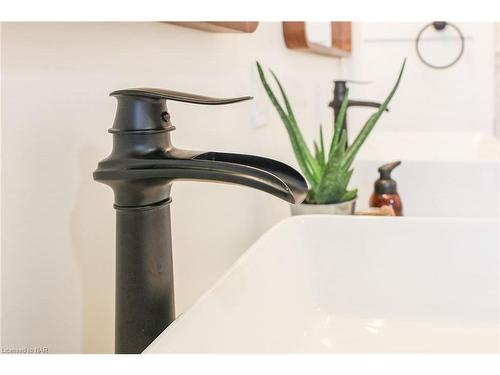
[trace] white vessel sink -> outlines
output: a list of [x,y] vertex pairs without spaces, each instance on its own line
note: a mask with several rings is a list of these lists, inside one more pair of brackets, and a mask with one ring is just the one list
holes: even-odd
[[369,198],[373,190],[374,181],[379,177],[378,167],[390,161],[401,160],[403,165],[394,170],[393,177],[398,183],[398,189],[403,201],[405,216],[430,217],[465,217],[496,218],[500,215],[500,140],[492,135],[467,132],[391,132],[375,129],[361,149],[354,166],[354,172],[350,186],[358,188],[357,210],[368,209]]
[[380,129],[376,129],[363,146],[358,155],[358,159],[367,160],[409,160],[432,161],[500,161],[500,144],[499,139],[492,135],[480,133],[466,132],[441,132],[437,131],[429,132],[380,131]]
[[[403,160],[402,165],[393,170],[392,177],[398,182],[398,190],[403,202],[405,216],[432,217],[500,218],[500,161],[441,161]],[[379,177],[378,166],[400,158],[382,160],[362,160],[356,161],[353,175],[350,185],[358,188],[358,198],[356,207],[359,211],[368,208],[369,198],[374,188],[374,181]]]
[[499,292],[498,221],[493,219],[449,219],[297,216],[282,221],[260,238],[210,290],[174,322],[146,349],[145,353],[223,353],[378,352],[499,352]]

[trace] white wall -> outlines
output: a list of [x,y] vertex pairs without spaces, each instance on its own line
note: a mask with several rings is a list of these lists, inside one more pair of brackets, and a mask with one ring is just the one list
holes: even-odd
[[[351,97],[357,99],[382,101],[389,91],[396,77],[403,59],[407,56],[407,65],[405,75],[400,87],[390,106],[391,112],[381,118],[374,132],[389,131],[457,131],[494,133],[495,123],[495,25],[491,23],[468,23],[460,22],[455,24],[463,31],[465,39],[465,49],[462,58],[452,67],[442,70],[431,69],[422,63],[417,57],[414,40],[424,23],[355,23],[353,29],[353,53],[351,59],[341,62],[341,74],[347,78],[372,81],[370,85],[351,85]],[[451,61],[457,54],[460,47],[456,32],[449,27],[438,33],[432,28],[426,30],[422,36],[421,52],[431,61],[436,64],[441,64]],[[354,134],[366,121],[370,110],[354,108],[349,111],[349,124]]]
[[500,88],[500,23],[495,23],[496,33],[496,42],[495,55],[496,65],[495,63],[496,71],[496,80],[497,84],[496,89],[496,99],[495,103],[496,111],[496,129],[495,133],[497,137],[500,137],[500,106],[498,102],[499,98]]
[[[2,32],[2,237],[3,319],[2,342],[3,347],[47,346],[50,352],[113,352],[114,218],[112,191],[91,179],[95,165],[111,151],[111,136],[107,132],[113,121],[116,100],[107,96],[112,90],[130,87],[159,87],[217,96],[235,96],[251,94],[258,88],[259,117],[272,124],[257,129],[254,125],[254,106],[250,103],[212,107],[170,103],[173,122],[177,127],[173,138],[176,145],[190,149],[233,151],[263,155],[295,164],[285,131],[256,80],[254,64],[255,58],[273,68],[285,84],[300,120],[309,136],[316,133],[318,122],[329,123],[330,113],[327,106],[331,93],[331,80],[338,77],[338,60],[291,51],[284,47],[280,23],[262,24],[254,34],[212,34],[161,23],[73,23],[5,23]],[[181,312],[215,281],[263,231],[288,214],[287,204],[271,196],[247,188],[205,183],[178,183],[173,190],[173,233],[177,312]]]
[[[1,191],[2,183],[1,172],[2,160],[1,143],[2,145],[1,136],[2,131],[1,120],[1,104],[2,92],[1,88],[2,76],[0,73],[0,349],[2,346],[2,299],[2,262],[1,264],[2,256],[2,227],[1,223],[2,201],[2,196]],[[2,25],[0,22],[0,40],[1,42],[2,30]],[[0,63],[2,55],[0,47]]]

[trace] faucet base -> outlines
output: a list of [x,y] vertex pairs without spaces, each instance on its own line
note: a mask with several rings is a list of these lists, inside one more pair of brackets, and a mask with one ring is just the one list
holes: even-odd
[[140,353],[175,319],[173,274],[170,215],[170,206],[171,198],[153,205],[140,207],[123,207],[115,206],[116,212],[116,269],[115,354],[135,354]]

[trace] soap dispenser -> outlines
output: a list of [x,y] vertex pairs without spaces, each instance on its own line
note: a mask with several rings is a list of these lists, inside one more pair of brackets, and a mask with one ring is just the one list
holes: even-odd
[[387,206],[392,207],[396,216],[403,216],[402,202],[397,190],[397,182],[391,178],[391,174],[392,170],[401,164],[400,160],[380,166],[378,170],[380,174],[380,178],[375,181],[374,187],[374,191],[370,198],[370,207],[380,207]]

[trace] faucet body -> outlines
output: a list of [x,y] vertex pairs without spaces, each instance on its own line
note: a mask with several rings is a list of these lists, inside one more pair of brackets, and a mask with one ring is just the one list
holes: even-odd
[[177,180],[200,180],[232,183],[257,188],[292,203],[301,203],[307,193],[307,185],[301,174],[292,168],[278,161],[250,155],[182,150],[173,146],[170,133],[175,129],[171,122],[166,103],[166,99],[198,104],[214,105],[234,103],[251,98],[220,99],[157,89],[131,89],[116,91],[110,94],[119,100],[113,127],[109,131],[113,136],[113,148],[111,154],[98,164],[94,179],[110,186],[114,190],[116,215],[116,276],[115,299],[115,353],[141,353],[175,318],[170,206],[172,200],[170,195],[172,184]]
[[[331,107],[334,111],[334,119],[337,120],[340,110],[341,106],[347,91],[347,82],[356,83],[365,83],[363,82],[350,81],[342,80],[335,80],[334,83],[333,100],[329,103],[329,107]],[[369,101],[349,100],[348,103],[348,108],[353,106],[362,107],[368,107],[379,108],[381,105],[381,103]],[[346,149],[349,144],[349,136],[347,128],[347,114],[346,112],[342,125],[342,129],[346,131],[347,140],[346,145]]]

